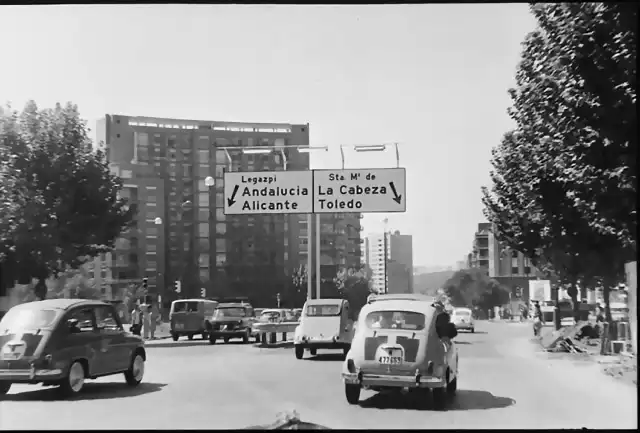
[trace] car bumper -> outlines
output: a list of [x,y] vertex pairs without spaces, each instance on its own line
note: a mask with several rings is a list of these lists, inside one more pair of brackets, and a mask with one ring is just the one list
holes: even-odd
[[349,343],[343,341],[325,340],[307,340],[303,341],[295,341],[294,343],[296,347],[301,347],[305,349],[341,349],[345,348],[350,347]]
[[239,330],[215,330],[209,331],[209,335],[215,337],[243,337],[247,335],[247,329],[243,329]]
[[443,388],[446,384],[444,378],[429,376],[422,376],[418,377],[412,376],[384,375],[376,374],[341,373],[345,384],[356,384],[365,387],[386,387],[409,388]]
[[53,381],[62,379],[63,373],[62,369],[0,369],[0,380],[14,382],[30,382]]
[[454,323],[455,328],[458,329],[470,329],[474,328],[474,323]]

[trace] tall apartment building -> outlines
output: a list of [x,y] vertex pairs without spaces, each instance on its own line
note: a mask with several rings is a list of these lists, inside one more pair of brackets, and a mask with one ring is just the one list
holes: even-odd
[[[161,295],[165,306],[178,296],[174,289],[176,280],[182,281],[182,296],[200,296],[200,289],[205,287],[208,297],[231,294],[249,296],[256,305],[270,305],[291,274],[301,263],[300,233],[307,222],[296,215],[265,215],[225,216],[223,209],[223,174],[225,170],[240,171],[275,171],[285,169],[280,153],[250,154],[241,152],[243,147],[274,146],[277,139],[280,144],[305,147],[309,145],[309,126],[303,125],[225,122],[107,115],[97,124],[98,145],[105,150],[113,173],[121,177],[124,183],[123,194],[138,211],[136,225],[116,242],[112,263],[114,297],[129,283],[147,276],[151,293]],[[309,155],[293,148],[284,147],[288,170],[309,169]],[[215,185],[211,188],[204,183],[207,176],[215,178]]]
[[[388,293],[412,293],[414,289],[413,286],[413,260],[412,239],[412,235],[402,235],[398,230],[393,233],[373,234],[368,236],[365,240],[365,261],[372,272],[372,288],[377,292],[382,294],[385,290],[385,280]],[[386,247],[386,254],[387,258],[385,267],[385,236],[387,240]]]

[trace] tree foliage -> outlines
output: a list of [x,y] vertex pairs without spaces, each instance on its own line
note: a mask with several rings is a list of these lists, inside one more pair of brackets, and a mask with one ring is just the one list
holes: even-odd
[[372,293],[370,286],[370,273],[367,268],[356,269],[350,268],[340,270],[337,275],[335,281],[338,292],[341,296],[349,302],[351,308],[352,314],[356,317],[362,307],[366,305],[368,296]]
[[538,22],[538,28],[527,36],[516,75],[516,88],[509,91],[513,104],[509,112],[517,127],[507,133],[492,153],[491,189],[483,188],[483,201],[487,218],[496,226],[498,239],[531,258],[536,266],[554,274],[570,286],[569,292],[576,306],[576,283],[580,278],[584,285],[600,276],[612,285],[624,275],[624,263],[634,257],[636,252],[637,160],[636,67],[637,5],[618,3],[546,3],[532,5],[531,9]]
[[[0,259],[13,271],[17,280],[25,281],[36,277],[41,283],[47,278],[78,267],[88,259],[111,249],[115,240],[132,222],[133,210],[128,208],[125,200],[117,198],[122,185],[121,180],[110,173],[104,154],[100,151],[93,151],[85,122],[80,117],[76,106],[69,104],[63,107],[59,104],[53,109],[39,110],[32,100],[21,113],[6,109],[0,117],[0,149],[9,159],[4,159],[0,169],[3,179],[9,179],[11,190],[0,190],[0,206],[9,207],[8,217],[0,220]],[[46,293],[38,293],[42,299]]]
[[457,271],[443,286],[443,291],[451,305],[458,307],[478,307],[486,310],[496,306],[502,305],[509,300],[509,289],[501,285],[496,281],[488,277],[483,270],[474,268]]

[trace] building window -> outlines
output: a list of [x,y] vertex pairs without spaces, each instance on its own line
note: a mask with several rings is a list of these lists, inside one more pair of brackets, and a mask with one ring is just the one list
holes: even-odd
[[216,165],[215,170],[215,177],[219,179],[222,178],[223,178],[224,172],[224,167],[226,166],[220,165]]
[[217,193],[215,197],[216,197],[216,208],[223,208],[224,206],[224,198],[223,194]]
[[206,193],[199,193],[198,196],[198,206],[201,207],[210,207],[209,194],[208,192]]
[[156,261],[148,260],[147,263],[146,269],[149,270],[155,270],[157,269],[157,265]]
[[206,192],[210,189],[209,188],[205,183],[205,180],[203,179],[199,179],[197,185],[198,192]]
[[207,223],[202,223],[202,222],[198,224],[198,232],[200,237],[205,237],[203,238],[209,237],[209,224]]
[[216,164],[225,165],[228,163],[226,153],[224,150],[217,150],[215,154],[216,160]]
[[200,269],[199,270],[199,276],[201,281],[208,281],[210,277],[209,270],[210,269],[206,269],[202,268]]
[[208,253],[202,253],[199,255],[199,259],[198,262],[200,267],[208,268],[210,263],[210,257]]
[[226,263],[226,253],[217,253],[216,256],[216,266],[224,266]]
[[146,218],[149,219],[155,219],[157,216],[156,208],[154,207],[147,207],[146,212]]
[[158,234],[158,228],[156,227],[147,227],[146,231],[146,235],[149,236],[157,236]]
[[217,223],[216,226],[216,234],[220,234],[224,235],[226,232],[226,223]]
[[[176,136],[174,135],[170,136],[169,135],[167,142],[167,148],[175,150],[176,148]],[[175,154],[174,152],[174,156],[175,158]]]
[[208,252],[210,249],[210,243],[208,238],[199,238],[197,242],[198,242],[198,247],[199,251],[204,252]]
[[147,202],[150,203],[156,203],[157,201],[157,197],[154,195],[148,195],[147,198]]
[[226,216],[224,213],[224,212],[223,208],[216,208],[216,220],[219,221],[224,221],[226,220]]
[[191,165],[184,165],[183,168],[183,177],[189,178],[193,177],[193,166]]
[[157,250],[157,245],[155,244],[150,243],[146,245],[147,249],[147,252],[151,252],[155,253]]
[[209,165],[209,161],[210,153],[208,149],[206,150],[198,150],[198,161],[200,164]]
[[525,275],[530,275],[531,273],[531,267],[527,266],[526,267],[525,265],[524,270]]
[[226,240],[222,238],[217,238],[216,241],[216,252],[221,253],[227,252],[226,251]]
[[513,275],[517,275],[519,271],[518,267],[512,267],[511,270],[511,274]]
[[209,220],[210,214],[209,209],[198,209],[198,221],[203,222],[205,222]]

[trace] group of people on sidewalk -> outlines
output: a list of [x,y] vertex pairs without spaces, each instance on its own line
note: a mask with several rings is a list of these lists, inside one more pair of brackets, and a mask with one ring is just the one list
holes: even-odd
[[155,335],[157,323],[160,319],[160,314],[158,306],[152,302],[151,303],[138,305],[136,304],[131,314],[131,332],[136,335],[142,335],[144,339],[155,339]]

